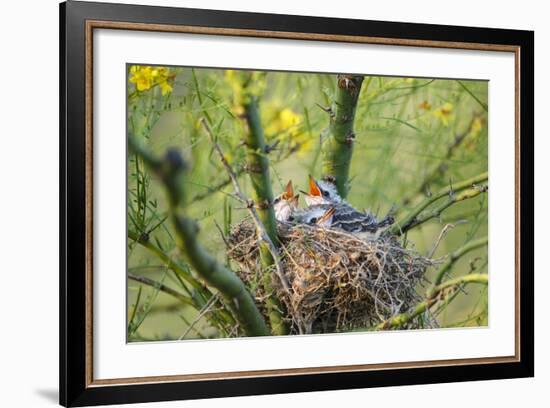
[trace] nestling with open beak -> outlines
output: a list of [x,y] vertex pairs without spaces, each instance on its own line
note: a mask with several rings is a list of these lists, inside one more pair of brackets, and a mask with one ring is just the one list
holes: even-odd
[[333,215],[334,217],[335,208],[331,206],[325,205],[315,205],[309,207],[305,209],[295,211],[291,216],[289,220],[295,222],[299,224],[303,224],[325,228],[330,228],[332,225]]
[[306,203],[310,206],[332,206],[334,210],[331,220],[331,227],[340,229],[365,240],[377,240],[381,234],[395,222],[393,218],[390,214],[379,222],[374,215],[369,212],[364,212],[358,211],[340,197],[334,184],[327,181],[317,181],[311,176],[309,176],[309,193],[304,192]]
[[299,194],[295,195],[293,188],[292,181],[289,181],[284,191],[274,199],[273,207],[274,209],[276,219],[280,222],[287,222],[294,211],[298,208],[299,198]]
[[337,191],[336,186],[332,183],[320,180],[321,181],[317,181],[309,174],[309,193],[301,191],[304,195],[305,201],[308,206],[316,205],[331,204],[338,204],[343,202],[343,200],[339,195]]

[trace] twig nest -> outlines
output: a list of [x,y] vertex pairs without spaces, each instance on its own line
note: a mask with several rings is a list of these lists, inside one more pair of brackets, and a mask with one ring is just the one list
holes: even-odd
[[[421,299],[415,290],[423,278],[427,269],[432,263],[430,259],[420,256],[417,252],[403,247],[395,237],[388,233],[373,241],[365,241],[345,232],[308,226],[279,224],[280,254],[285,276],[290,286],[290,291],[285,291],[276,274],[269,271],[276,296],[285,307],[285,314],[292,327],[292,333],[329,333],[369,328],[400,313],[406,312]],[[262,284],[263,274],[259,254],[257,235],[252,223],[246,220],[233,227],[228,242],[228,256],[241,266],[238,273],[258,301],[258,305],[265,314],[263,301],[267,295]]]

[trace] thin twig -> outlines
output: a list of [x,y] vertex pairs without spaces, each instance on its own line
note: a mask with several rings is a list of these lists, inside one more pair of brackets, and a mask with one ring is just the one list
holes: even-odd
[[229,247],[229,243],[226,238],[223,231],[220,226],[216,220],[214,220],[214,222],[215,226],[219,233],[222,240],[223,240],[226,247],[227,248]]
[[[443,210],[456,202],[475,197],[483,192],[487,192],[487,186],[482,184],[488,180],[488,173],[484,172],[467,180],[446,187],[429,197],[419,204],[404,217],[392,227],[391,232],[397,235],[401,235],[416,226],[432,218],[439,216]],[[422,212],[428,207],[436,202],[446,196],[450,199],[441,206],[430,212]],[[462,195],[457,196],[454,194],[464,190],[469,190]]]
[[222,163],[230,177],[237,197],[242,202],[246,205],[246,208],[249,212],[258,232],[258,238],[266,244],[273,258],[277,274],[283,287],[287,293],[290,293],[290,288],[285,276],[283,270],[280,260],[280,254],[272,241],[269,237],[265,228],[253,204],[243,193],[238,181],[237,176],[227,161],[221,148],[215,140],[214,136],[207,122],[202,117],[200,123],[207,134],[214,148],[218,154]]
[[486,112],[488,112],[488,105],[480,100],[471,90],[464,85],[462,81],[458,80],[457,79],[458,84],[478,103],[485,111]]
[[143,286],[139,286],[139,288],[137,296],[134,307],[132,311],[131,316],[129,320],[129,325],[131,325],[135,318],[139,304],[141,298],[142,290]]
[[[190,272],[175,261],[167,254],[149,240],[145,240],[132,231],[128,230],[128,238],[149,250],[161,260],[166,268],[172,271],[180,283],[183,289],[187,294],[195,303],[195,309],[198,310],[203,307],[206,302],[214,295],[210,289],[192,276]],[[235,325],[236,321],[228,310],[222,309],[219,313],[219,319],[226,324]],[[196,291],[194,293],[187,288],[188,283]]]
[[444,202],[435,208],[429,211],[424,212],[418,215],[413,222],[408,225],[408,229],[411,229],[431,219],[440,217],[441,213],[446,209],[455,203],[476,197],[479,195],[488,191],[488,188],[485,184],[480,186],[475,186],[471,189],[465,190],[460,193],[455,195],[454,193],[450,194],[448,199]]
[[401,327],[408,323],[418,316],[428,310],[439,301],[444,300],[449,293],[455,293],[452,289],[469,283],[473,283],[488,284],[488,276],[485,274],[468,274],[463,276],[449,280],[434,287],[433,293],[424,300],[416,305],[411,311],[397,315],[377,325],[373,330],[384,330]]
[[187,297],[173,289],[167,286],[160,282],[138,275],[128,273],[127,278],[143,284],[150,286],[163,292],[177,299],[183,303],[192,307],[196,309],[196,306],[191,299]]
[[[227,177],[227,178],[220,181],[216,185],[212,186],[207,186],[205,191],[201,193],[198,193],[191,198],[190,202],[194,203],[203,200],[213,194],[221,190],[225,187],[232,183],[231,177]],[[296,148],[292,148],[285,151],[287,152],[274,162],[277,163],[284,161],[297,151],[300,150]],[[235,174],[239,177],[246,172],[246,166],[240,166],[236,171],[235,169]]]
[[467,222],[465,221],[459,221],[454,224],[446,224],[442,230],[441,231],[438,237],[434,243],[432,248],[428,254],[427,253],[427,257],[431,259],[432,258],[440,243],[443,238],[448,232],[449,231],[454,228],[458,225]]
[[186,330],[178,339],[179,340],[183,340],[189,333],[194,327],[197,322],[207,313],[208,313],[211,308],[216,302],[218,300],[219,296],[220,295],[216,294],[209,300],[201,310],[196,318],[189,324],[187,329]]
[[402,200],[403,205],[407,205],[416,197],[420,194],[425,194],[428,189],[429,185],[444,175],[448,167],[448,163],[455,151],[472,131],[474,124],[480,119],[480,115],[474,114],[467,127],[462,133],[456,134],[451,144],[449,145],[442,161],[432,169],[424,179],[418,189],[412,194]]
[[464,255],[474,250],[487,245],[488,241],[488,237],[483,237],[476,240],[471,241],[462,247],[457,250],[453,252],[448,256],[448,260],[442,266],[438,272],[431,286],[427,292],[429,297],[435,291],[437,287],[441,282],[444,277],[450,270],[457,261]]

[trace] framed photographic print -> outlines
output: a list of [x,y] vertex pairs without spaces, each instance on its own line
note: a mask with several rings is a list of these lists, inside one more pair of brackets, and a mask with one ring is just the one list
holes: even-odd
[[79,406],[534,376],[533,279],[533,92],[534,32],[523,31],[67,1],[60,6],[61,102],[60,404]]

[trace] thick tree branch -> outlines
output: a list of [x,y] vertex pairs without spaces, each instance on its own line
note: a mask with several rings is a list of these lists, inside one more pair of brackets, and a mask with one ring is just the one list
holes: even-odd
[[[266,145],[258,103],[258,93],[254,79],[251,75],[243,86],[244,97],[242,103],[245,118],[248,125],[248,131],[245,137],[245,144],[247,148],[247,168],[253,188],[253,197],[259,218],[272,244],[278,245],[277,224],[273,207],[273,195],[270,175],[269,162],[266,152]],[[283,308],[280,302],[274,296],[265,298],[272,330],[276,334],[288,334],[289,330],[281,312]],[[268,244],[261,240],[260,245],[260,256],[263,268],[265,272],[262,281],[265,292],[269,294],[273,293],[273,286],[271,269],[277,264],[277,257],[273,256]]]
[[337,88],[334,102],[331,108],[327,110],[330,116],[329,136],[323,143],[323,176],[333,178],[339,194],[344,198],[346,197],[349,189],[348,183],[349,171],[352,155],[355,135],[353,128],[357,103],[363,81],[363,76],[349,75],[338,75],[337,80]]
[[277,227],[275,215],[272,205],[273,199],[273,195],[270,176],[269,163],[266,153],[266,145],[259,110],[257,96],[250,95],[244,105],[245,115],[248,126],[248,130],[245,141],[247,148],[247,168],[253,188],[253,197],[257,207],[259,216],[271,241],[277,243]]
[[174,224],[180,249],[186,256],[189,262],[204,281],[219,291],[223,296],[227,305],[233,312],[246,334],[250,336],[260,336],[269,334],[263,318],[243,283],[233,272],[218,262],[197,241],[198,225],[182,212],[185,195],[184,183],[183,181],[186,165],[178,152],[169,149],[164,159],[158,159],[136,141],[133,136],[129,135],[128,140],[129,149],[141,157],[144,163],[159,176],[165,186],[170,205],[170,214]]

